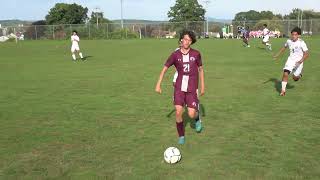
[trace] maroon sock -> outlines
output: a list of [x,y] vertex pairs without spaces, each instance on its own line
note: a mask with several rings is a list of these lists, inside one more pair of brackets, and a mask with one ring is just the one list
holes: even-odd
[[176,125],[179,137],[184,136],[184,123],[182,122],[178,123],[177,121],[176,124]]

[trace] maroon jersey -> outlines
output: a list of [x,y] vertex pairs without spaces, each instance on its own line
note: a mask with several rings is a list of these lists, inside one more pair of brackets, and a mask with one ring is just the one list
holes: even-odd
[[198,88],[198,79],[199,73],[198,68],[203,65],[202,64],[201,55],[197,50],[191,49],[190,49],[189,53],[184,55],[180,50],[173,52],[164,65],[168,68],[173,65],[175,66],[178,73],[178,77],[176,82],[175,85],[175,90],[179,90],[185,92],[195,92]]

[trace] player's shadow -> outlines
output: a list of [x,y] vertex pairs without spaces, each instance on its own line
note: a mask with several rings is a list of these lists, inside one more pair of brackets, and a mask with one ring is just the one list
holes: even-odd
[[[192,129],[196,128],[195,127],[195,121],[188,116],[188,111],[186,107],[183,114],[184,126],[185,127],[189,124]],[[206,112],[205,107],[203,104],[199,104],[200,110],[200,117],[204,117],[206,116]],[[169,114],[166,115],[167,118],[171,118],[170,117],[175,115],[175,109],[174,109],[170,111]]]
[[87,60],[93,57],[94,56],[84,56],[84,60]]
[[266,50],[266,47],[257,46],[257,49],[264,50]]
[[[264,82],[263,84],[270,83],[268,82],[272,82],[274,83],[274,87],[277,92],[280,93],[282,88],[282,84],[281,83],[282,81],[275,78],[270,78],[270,79]],[[294,87],[295,86],[288,83],[286,87],[288,89],[293,89]]]

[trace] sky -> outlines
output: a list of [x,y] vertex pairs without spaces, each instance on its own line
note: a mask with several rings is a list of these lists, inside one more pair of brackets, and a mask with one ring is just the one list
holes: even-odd
[[[116,19],[120,19],[121,15],[120,10],[120,0],[42,0],[10,0],[0,6],[0,20],[14,19],[29,20],[39,20],[44,19],[50,8],[52,8],[56,2],[77,3],[89,8],[89,12],[96,8],[100,8],[106,18],[113,20]],[[255,10],[259,11],[266,10],[270,10],[276,13],[287,14],[294,8],[309,9],[313,9],[320,12],[320,0],[304,0],[302,4],[300,0],[221,0],[223,1],[215,0],[211,0],[211,1],[207,8],[207,16],[220,19],[233,19],[236,13],[242,11]],[[123,0],[124,4],[123,6],[124,18],[127,19],[161,20],[168,20],[167,13],[171,6],[175,5],[175,0]],[[199,0],[199,3],[204,4],[203,0]],[[1,2],[6,0],[0,0]]]

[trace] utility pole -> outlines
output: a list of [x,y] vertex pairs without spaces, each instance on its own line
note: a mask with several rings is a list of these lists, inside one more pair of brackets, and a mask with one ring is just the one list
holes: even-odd
[[99,27],[99,17],[102,12],[99,7],[95,7],[97,8],[94,8],[94,12],[96,16],[96,24],[98,30]]
[[208,14],[208,5],[209,5],[211,1],[209,0],[204,0],[203,3],[204,1],[206,12],[206,35],[209,36],[209,32],[208,28],[209,22],[208,24],[209,19]]
[[120,0],[121,4],[121,28],[123,29],[124,28],[123,15],[123,0]]

